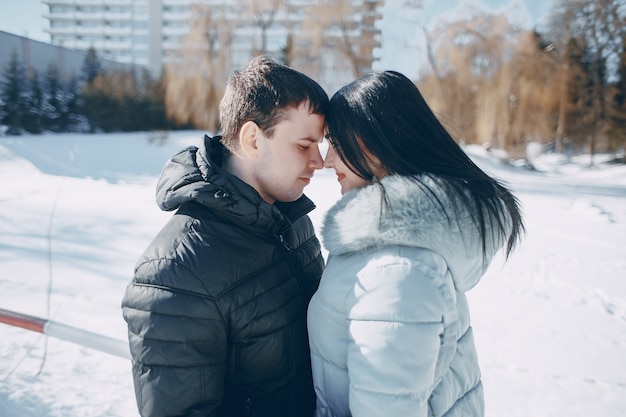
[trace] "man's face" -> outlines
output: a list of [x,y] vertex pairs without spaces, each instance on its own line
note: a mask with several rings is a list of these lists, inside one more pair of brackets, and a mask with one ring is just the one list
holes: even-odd
[[305,186],[309,184],[315,170],[323,168],[323,159],[319,149],[319,145],[323,138],[324,118],[320,115],[309,113],[309,104],[303,104],[298,107],[284,110],[284,117],[279,123],[275,125],[273,135],[269,138],[263,134],[258,142],[259,150],[259,157],[255,165],[253,174],[255,182],[254,186],[264,200],[271,204],[276,201],[287,202],[294,201],[302,195]]

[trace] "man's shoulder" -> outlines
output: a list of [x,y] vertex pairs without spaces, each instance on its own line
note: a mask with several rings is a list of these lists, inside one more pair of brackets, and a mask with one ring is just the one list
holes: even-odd
[[273,250],[271,244],[240,226],[206,214],[202,216],[191,215],[184,210],[176,213],[165,225],[144,252],[137,263],[135,271],[135,280],[149,280],[152,284],[169,288],[192,285],[197,286],[195,290],[204,294],[217,297],[246,277],[268,267]]

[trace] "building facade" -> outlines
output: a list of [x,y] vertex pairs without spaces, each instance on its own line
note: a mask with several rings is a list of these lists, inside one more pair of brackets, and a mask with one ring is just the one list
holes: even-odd
[[[376,21],[381,19],[384,0],[339,0],[335,1],[277,0],[42,0],[50,8],[45,17],[49,22],[48,31],[52,44],[83,51],[93,47],[103,58],[148,68],[154,76],[159,76],[165,64],[174,59],[192,29],[193,20],[202,8],[210,10],[214,21],[223,29],[225,22],[230,24],[232,42],[228,44],[231,67],[240,67],[256,52],[263,51],[283,57],[287,48],[294,52],[290,63],[316,77],[327,89],[333,90],[340,84],[371,68],[381,41],[380,29],[376,27]],[[342,4],[338,13],[337,4]]]

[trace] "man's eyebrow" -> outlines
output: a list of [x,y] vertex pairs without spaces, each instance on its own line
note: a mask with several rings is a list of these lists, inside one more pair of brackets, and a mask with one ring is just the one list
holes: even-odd
[[323,136],[320,138],[316,139],[309,137],[305,137],[298,139],[300,140],[304,140],[308,141],[312,143],[318,143],[318,144],[323,142],[324,138]]

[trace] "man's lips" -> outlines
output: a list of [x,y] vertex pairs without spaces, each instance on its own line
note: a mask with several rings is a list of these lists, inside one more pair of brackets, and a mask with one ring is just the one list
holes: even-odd
[[311,180],[311,178],[307,177],[300,177],[299,179],[305,183],[305,184],[309,184]]

